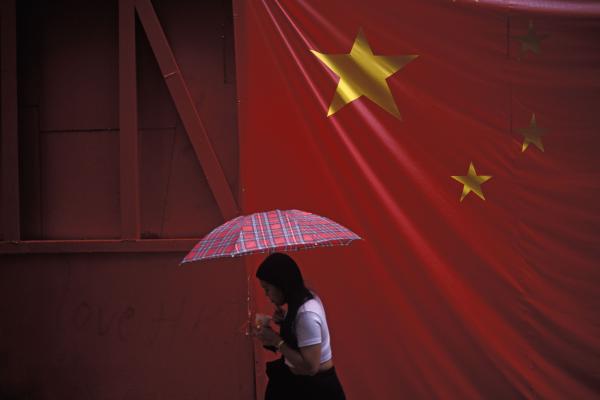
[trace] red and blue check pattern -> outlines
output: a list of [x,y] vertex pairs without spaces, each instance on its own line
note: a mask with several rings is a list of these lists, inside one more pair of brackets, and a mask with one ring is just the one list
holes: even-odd
[[195,246],[180,263],[223,257],[232,257],[261,252],[288,251],[320,246],[346,245],[353,241],[361,238],[350,230],[327,218],[307,212],[298,210],[274,210],[234,218],[213,230],[200,241]]

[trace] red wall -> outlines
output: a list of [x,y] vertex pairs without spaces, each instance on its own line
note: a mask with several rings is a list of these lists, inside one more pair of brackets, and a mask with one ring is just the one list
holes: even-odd
[[[73,399],[240,399],[252,397],[254,383],[251,342],[237,329],[246,320],[246,277],[243,264],[238,259],[177,267],[184,254],[179,246],[165,246],[166,252],[123,252],[108,245],[90,253],[68,241],[121,238],[119,143],[119,61],[118,2],[97,0],[82,2],[63,0],[50,2],[25,0],[16,5],[19,136],[20,218],[21,240],[59,240],[63,250],[58,254],[31,254],[26,250],[0,256],[0,398]],[[164,80],[140,22],[136,22],[139,129],[139,174],[141,239],[199,238],[224,221]],[[234,196],[238,193],[238,150],[235,72],[231,5],[226,1],[152,0],[153,5]]]
[[253,381],[251,349],[240,331],[240,321],[244,322],[246,285],[243,266],[236,261],[205,264],[197,267],[176,267],[181,254],[58,254],[60,255],[3,256],[0,286],[0,313],[2,320],[0,335],[0,399],[158,399],[252,399]]

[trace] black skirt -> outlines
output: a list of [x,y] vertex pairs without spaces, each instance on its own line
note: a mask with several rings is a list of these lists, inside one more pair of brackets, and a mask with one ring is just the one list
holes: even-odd
[[277,360],[266,363],[266,372],[269,379],[265,394],[265,400],[345,400],[345,394],[335,371],[335,366],[326,371],[320,372],[313,376],[294,375],[285,363],[283,357]]

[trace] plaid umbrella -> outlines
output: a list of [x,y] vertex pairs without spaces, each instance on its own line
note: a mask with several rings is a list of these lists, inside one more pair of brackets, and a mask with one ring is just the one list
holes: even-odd
[[194,248],[186,255],[181,264],[194,261],[223,257],[232,257],[261,252],[287,251],[320,246],[346,245],[353,241],[361,238],[350,230],[327,218],[307,212],[298,210],[275,210],[256,213],[246,216],[239,216],[217,227],[196,244]]

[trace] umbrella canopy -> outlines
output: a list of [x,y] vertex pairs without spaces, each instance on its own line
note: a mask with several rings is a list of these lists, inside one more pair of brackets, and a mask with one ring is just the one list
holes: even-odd
[[353,232],[339,224],[325,217],[299,210],[274,210],[236,217],[216,228],[198,242],[182,261],[181,264],[194,261],[225,257],[232,257],[261,252],[288,251],[321,246],[346,245],[353,241],[361,238]]

